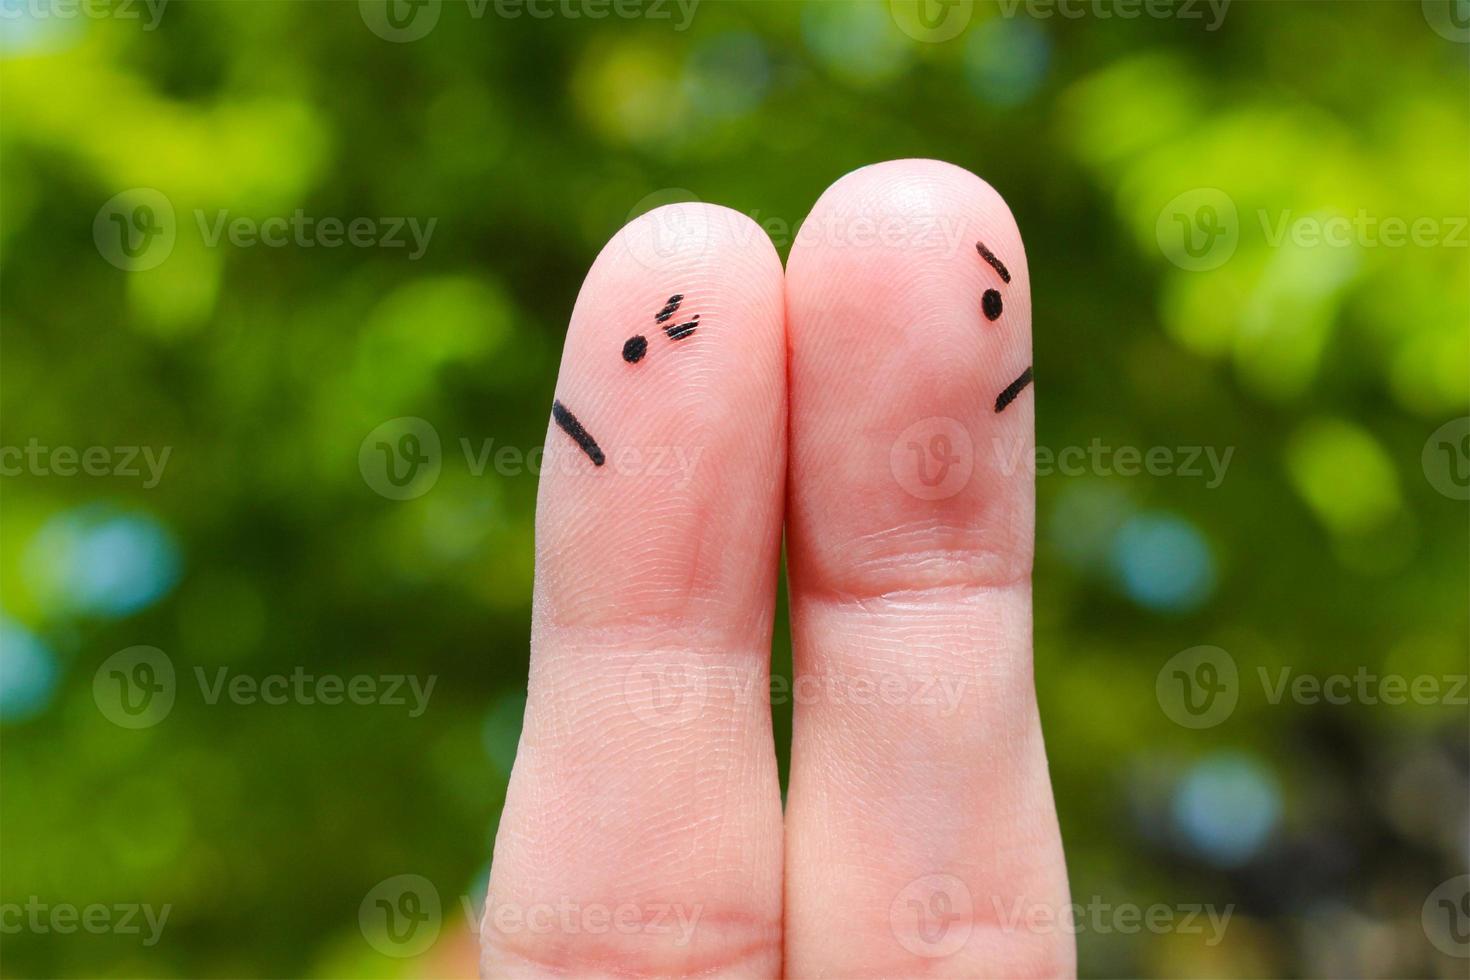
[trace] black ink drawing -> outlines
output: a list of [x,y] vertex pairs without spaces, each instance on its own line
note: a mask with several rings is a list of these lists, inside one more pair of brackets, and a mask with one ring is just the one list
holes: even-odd
[[[999,318],[1003,310],[1003,304],[1001,295],[997,289],[987,289],[982,297],[982,310],[987,319],[993,322]],[[1011,280],[1011,275],[1002,261],[981,242],[976,242],[976,248],[981,257],[998,273],[1003,283],[1009,284]]]
[[1019,377],[1012,382],[997,396],[994,409],[996,413],[1002,412],[1020,393],[1033,380],[1033,371],[1031,367],[1027,367]]
[[[595,466],[602,466],[605,461],[605,454],[596,441],[577,418],[558,400],[554,400],[552,408],[553,418],[558,426],[571,437],[593,462]],[[696,314],[690,319],[681,323],[670,323],[678,311],[684,299],[684,294],[673,294],[653,318],[670,340],[677,341],[689,337],[698,326],[700,315]],[[635,364],[642,360],[648,351],[648,341],[642,334],[631,336],[622,346],[621,356],[628,364]]]
[[[997,396],[994,408],[995,413],[999,413],[1009,406],[1033,379],[1033,370],[1029,366]],[[976,241],[975,246],[982,259],[995,270],[1003,284],[1010,284],[1012,276],[1004,263],[987,247],[981,242]],[[986,290],[982,297],[982,311],[988,320],[994,322],[1000,317],[1003,311],[1003,301],[999,291],[993,288]]]
[[[697,313],[688,321],[681,323],[668,323],[679,309],[684,299],[683,293],[670,296],[663,308],[653,317],[669,339],[676,341],[681,340],[691,335],[697,327],[700,317]],[[641,335],[635,335],[625,342],[622,349],[622,358],[629,363],[637,363],[647,354],[648,344],[647,339]]]
[[595,440],[586,430],[575,416],[558,400],[554,400],[552,408],[553,417],[558,426],[571,437],[588,456],[596,466],[602,466],[605,461],[605,455]]

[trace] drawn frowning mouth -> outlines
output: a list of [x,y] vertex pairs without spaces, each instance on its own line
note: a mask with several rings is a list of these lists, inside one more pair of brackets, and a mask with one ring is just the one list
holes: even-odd
[[569,435],[586,454],[596,466],[601,467],[605,462],[605,454],[595,440],[576,417],[558,400],[554,400],[552,408],[553,419],[560,428]]

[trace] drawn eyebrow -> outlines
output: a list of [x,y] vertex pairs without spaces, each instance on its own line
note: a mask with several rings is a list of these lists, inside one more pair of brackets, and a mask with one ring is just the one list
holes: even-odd
[[976,248],[981,257],[999,274],[1003,282],[1009,284],[1011,280],[1011,275],[1002,261],[981,242],[976,241]]
[[[668,338],[673,341],[681,340],[691,335],[699,324],[700,314],[695,314],[690,320],[676,324],[668,322],[679,309],[684,298],[684,294],[675,294],[670,296],[663,307],[655,314],[654,318]],[[641,335],[634,335],[625,342],[622,349],[622,356],[625,361],[631,364],[639,362],[647,352],[648,346],[647,339]]]
[[1028,366],[1021,375],[1008,385],[996,398],[994,412],[1000,413],[1013,402],[1020,393],[1033,379],[1033,368]]
[[599,468],[605,461],[605,455],[595,440],[586,430],[575,416],[558,400],[553,400],[552,415],[558,426],[567,433]]
[[697,313],[691,320],[681,324],[670,326],[666,326],[663,328],[667,336],[672,340],[679,340],[688,336],[694,331],[698,324],[700,318]]

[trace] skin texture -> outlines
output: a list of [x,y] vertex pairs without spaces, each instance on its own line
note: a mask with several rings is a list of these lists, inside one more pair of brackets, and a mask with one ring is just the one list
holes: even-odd
[[[1065,976],[1076,972],[1072,937],[1054,925],[1069,899],[1032,682],[1031,623],[1033,387],[996,413],[995,397],[1031,365],[1029,276],[1020,237],[1004,201],[978,177],[945,163],[910,159],[859,169],[828,188],[801,229],[784,275],[770,241],[747,217],[710,205],[673,205],[642,216],[616,235],[595,261],[573,310],[556,396],[607,454],[599,468],[560,427],[550,426],[537,515],[537,569],[527,714],[496,846],[481,940],[487,977],[609,976],[806,977]],[[784,822],[770,728],[768,658],[782,522],[787,535],[795,660],[792,769]],[[673,293],[685,295],[671,325],[701,316],[691,336],[670,341],[653,318]],[[1010,269],[1009,284],[976,252],[980,240]],[[645,336],[647,351],[633,364],[620,354],[630,336]],[[982,296],[1000,292],[1000,316],[985,316]]]

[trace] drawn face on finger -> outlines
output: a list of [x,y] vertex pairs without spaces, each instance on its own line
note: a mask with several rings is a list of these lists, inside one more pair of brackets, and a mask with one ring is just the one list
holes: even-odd
[[[690,337],[697,327],[701,315],[695,314],[691,319],[681,323],[676,322],[676,316],[684,300],[684,294],[673,294],[654,316],[655,323],[659,325],[670,341],[677,341]],[[622,359],[631,364],[635,364],[642,360],[648,349],[648,340],[641,334],[634,334],[624,344],[622,350]]]
[[[1005,410],[1033,380],[1033,370],[1031,366],[1027,366],[1016,379],[1009,384],[997,395],[993,409],[997,414]],[[1004,299],[999,288],[987,288],[982,297],[981,308],[986,320],[993,323],[1000,318],[1004,310]],[[981,258],[995,271],[1003,285],[1009,285],[1012,277],[1003,261],[998,257],[983,243],[976,241],[976,249]]]
[[[681,292],[670,296],[661,309],[652,318],[669,342],[678,342],[690,337],[699,325],[700,315],[696,314],[681,323],[678,314],[685,298]],[[571,437],[597,467],[603,466],[606,456],[596,441],[577,418],[558,400],[553,401],[553,417],[559,427]],[[630,365],[636,365],[648,355],[650,347],[648,339],[642,333],[636,333],[623,342],[621,358]]]

